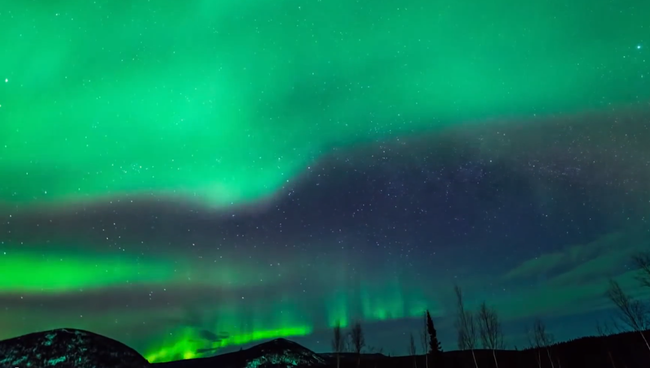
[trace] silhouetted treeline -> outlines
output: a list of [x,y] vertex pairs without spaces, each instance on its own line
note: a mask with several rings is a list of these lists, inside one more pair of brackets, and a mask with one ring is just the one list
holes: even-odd
[[[359,349],[354,350],[357,368],[403,367],[422,368],[560,368],[650,368],[650,339],[647,334],[650,329],[650,306],[648,302],[626,292],[615,279],[610,279],[604,294],[616,308],[610,324],[598,322],[595,326],[599,336],[585,337],[555,344],[553,336],[541,319],[537,318],[527,330],[528,348],[524,350],[506,350],[498,311],[482,302],[477,310],[468,309],[465,304],[462,289],[457,285],[453,286],[456,297],[456,311],[454,325],[457,332],[457,351],[443,353],[430,313],[426,310],[424,328],[421,334],[421,352],[427,352],[420,355],[412,333],[408,342],[408,356],[388,357],[381,355],[363,355]],[[636,267],[636,279],[642,287],[650,288],[650,252],[646,251],[633,255],[631,261]],[[351,367],[349,357],[338,354],[339,360],[336,368]]]
[[[610,323],[599,321],[594,326],[599,336],[585,337],[559,343],[555,342],[552,332],[547,330],[545,323],[539,318],[526,328],[528,348],[523,350],[507,350],[498,310],[484,301],[473,309],[466,306],[462,289],[455,284],[456,310],[453,316],[458,350],[443,353],[436,329],[436,323],[428,310],[424,312],[421,326],[417,335],[411,333],[408,340],[402,341],[409,355],[396,357],[385,356],[379,351],[367,346],[365,334],[360,321],[356,321],[344,330],[338,321],[333,329],[332,354],[318,354],[295,343],[284,339],[277,339],[238,352],[207,358],[167,363],[160,365],[170,368],[240,368],[253,366],[263,368],[296,367],[367,368],[650,368],[650,316],[650,306],[647,301],[625,291],[615,279],[611,279],[603,293],[615,307]],[[650,287],[650,252],[643,252],[633,256],[632,260],[636,266],[636,278],[642,287]]]
[[[646,368],[650,367],[650,354],[636,332],[628,332],[620,334],[602,337],[598,336],[585,337],[564,342],[550,346],[553,356],[553,366],[548,359],[543,359],[538,364],[537,355],[538,351],[529,349],[520,351],[510,350],[496,350],[499,368]],[[370,354],[362,356],[360,368],[407,368],[414,367],[414,363],[421,368],[425,368],[425,355],[419,355],[414,358],[410,356],[389,357],[381,354]],[[474,368],[474,362],[470,351],[452,351],[443,353],[443,365],[428,364],[430,368]],[[475,353],[477,367],[494,368],[495,364],[491,350],[477,349]],[[342,354],[340,368],[352,368],[357,366],[357,354]],[[611,360],[607,350],[611,351]]]

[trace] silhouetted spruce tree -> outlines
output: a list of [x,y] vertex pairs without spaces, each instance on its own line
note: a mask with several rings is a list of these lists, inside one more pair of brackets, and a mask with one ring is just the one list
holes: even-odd
[[429,335],[429,350],[428,354],[430,357],[431,362],[431,366],[436,368],[442,366],[442,353],[443,351],[440,343],[437,337],[437,332],[429,312],[427,309],[426,313],[427,323],[427,331]]

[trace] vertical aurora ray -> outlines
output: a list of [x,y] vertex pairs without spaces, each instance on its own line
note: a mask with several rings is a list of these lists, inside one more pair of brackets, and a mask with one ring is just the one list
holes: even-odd
[[[374,288],[354,297],[354,293],[348,293],[340,291],[332,293],[326,299],[335,301],[327,304],[326,320],[321,320],[310,306],[317,307],[320,303],[303,301],[293,303],[286,301],[257,303],[253,301],[236,305],[216,304],[207,312],[217,320],[206,323],[202,330],[188,327],[165,334],[166,338],[147,348],[145,355],[150,362],[159,362],[196,356],[196,350],[204,353],[216,352],[228,347],[237,346],[272,338],[305,336],[317,330],[328,330],[339,321],[344,329],[350,324],[349,316],[355,316],[355,319],[370,322],[421,316],[425,309],[406,311],[395,304],[391,298],[396,291],[391,289]],[[421,300],[413,300],[412,305],[422,306],[426,304]],[[346,301],[346,295],[354,300]],[[355,304],[363,308],[354,308]]]
[[327,303],[328,326],[333,327],[339,325],[343,328],[347,327],[352,322],[349,313],[348,308],[350,296],[345,292],[338,290],[330,297],[330,299]]
[[[77,251],[65,253],[58,250],[65,247],[52,245],[48,247],[24,244],[20,247],[8,248],[0,258],[0,265],[4,271],[0,276],[0,286],[4,295],[24,295],[30,303],[42,304],[75,299],[76,309],[82,310],[99,302],[106,316],[114,316],[115,321],[141,319],[144,326],[155,326],[166,320],[176,320],[170,325],[166,323],[139,338],[125,341],[134,345],[152,362],[188,359],[271,338],[304,336],[331,328],[338,320],[345,329],[354,320],[362,320],[368,323],[419,316],[426,306],[435,304],[411,293],[402,294],[397,278],[362,281],[356,289],[340,277],[336,280],[317,279],[309,286],[313,291],[306,297],[299,291],[282,284],[292,280],[274,279],[273,274],[242,263],[231,270],[200,259],[191,260],[186,257],[144,256],[136,252],[101,253]],[[120,325],[90,320],[81,319],[75,322],[66,322],[66,327],[89,328],[93,326],[110,336]],[[287,269],[298,270],[305,260],[296,259],[293,264],[286,264]],[[62,314],[61,319],[70,321],[75,309]],[[55,320],[47,328],[61,327]],[[182,311],[197,310],[186,317]],[[143,293],[149,301],[133,299],[140,298]],[[156,312],[146,313],[147,308],[155,308]],[[134,316],[126,319],[124,313],[130,313]],[[39,272],[24,272],[28,268]],[[300,279],[308,274],[298,273]],[[163,310],[157,300],[163,301]]]

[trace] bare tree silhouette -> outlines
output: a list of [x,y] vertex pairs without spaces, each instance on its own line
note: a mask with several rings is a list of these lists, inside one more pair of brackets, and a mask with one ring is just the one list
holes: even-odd
[[541,319],[537,318],[533,323],[532,329],[528,331],[528,336],[529,342],[534,349],[537,354],[538,367],[542,368],[541,367],[541,354],[542,350],[545,350],[549,361],[552,368],[554,368],[555,364],[552,358],[550,349],[554,342],[551,334],[546,331],[546,327]]
[[340,354],[343,350],[344,346],[344,340],[341,329],[341,325],[339,320],[337,320],[333,330],[332,349],[336,356],[336,367],[339,368],[340,366]]
[[355,322],[352,327],[350,333],[350,337],[352,345],[354,351],[357,356],[357,368],[360,366],[361,353],[366,344],[365,339],[364,333],[360,322]]
[[458,285],[454,285],[454,290],[456,297],[456,319],[454,323],[458,333],[458,341],[457,339],[458,349],[463,351],[470,350],[471,352],[475,368],[478,368],[475,352],[477,336],[477,330],[476,321],[472,312],[465,309],[462,291]]
[[612,333],[610,328],[606,323],[602,323],[598,321],[596,323],[596,329],[599,336],[600,337],[607,352],[612,368],[616,368],[615,362],[614,362],[610,347],[609,346],[605,339],[606,337],[611,335]]
[[344,334],[343,339],[343,351],[349,353],[354,353],[354,348],[351,340],[351,336],[350,332],[348,332]]
[[644,286],[650,288],[650,252],[644,251],[645,252],[640,252],[632,256],[632,260],[638,269],[637,280]]
[[484,301],[480,306],[477,316],[479,328],[479,335],[480,335],[483,347],[492,351],[493,359],[495,363],[495,368],[499,367],[496,355],[496,350],[504,349],[505,346],[500,322],[496,310],[487,306]]
[[423,321],[422,329],[420,333],[420,341],[423,353],[424,353],[425,359],[425,368],[428,368],[428,358],[429,354],[427,354],[427,352],[429,348],[430,343],[429,338],[427,320],[427,312],[425,311],[423,315],[424,316]]
[[538,368],[541,368],[541,350],[539,346],[535,337],[534,331],[534,327],[531,329],[526,328],[526,333],[528,341],[528,347],[531,351],[535,353]]
[[417,349],[414,337],[412,332],[410,335],[410,337],[408,349],[409,354],[413,359],[413,364],[414,368],[417,368]]
[[606,296],[615,304],[619,312],[619,319],[633,331],[640,334],[648,350],[650,351],[650,345],[645,336],[644,332],[648,327],[648,310],[642,302],[625,293],[618,282],[610,278],[609,282],[609,286],[606,292]]

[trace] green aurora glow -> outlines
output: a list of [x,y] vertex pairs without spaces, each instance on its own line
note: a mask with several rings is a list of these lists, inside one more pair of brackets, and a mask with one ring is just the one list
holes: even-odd
[[647,21],[650,4],[634,2],[635,11],[612,11],[609,1],[533,1],[514,5],[510,2],[428,1],[372,2],[226,1],[146,2],[124,7],[106,0],[81,4],[70,1],[52,3],[9,0],[0,14],[0,41],[5,55],[0,62],[0,97],[0,200],[21,203],[36,203],[155,192],[190,196],[215,205],[255,199],[271,194],[334,145],[350,145],[375,138],[436,129],[444,125],[487,118],[557,114],[645,101],[650,95],[643,77],[649,70],[641,40],[648,36]]
[[[203,329],[217,333],[227,332],[226,337],[207,343],[197,335],[200,330],[181,325],[160,331],[143,345],[136,345],[151,362],[196,357],[198,349],[220,349],[270,338],[304,336],[318,329],[326,329],[339,322],[345,328],[352,319],[361,317],[367,322],[417,317],[426,309],[436,310],[437,303],[432,296],[423,294],[419,288],[405,288],[403,284],[414,285],[418,283],[394,277],[373,278],[372,282],[361,282],[356,287],[347,283],[343,267],[336,279],[322,278],[333,291],[317,303],[324,306],[322,319],[315,311],[305,310],[305,299],[296,299],[295,294],[285,292],[281,283],[287,279],[265,268],[248,266],[240,260],[236,266],[228,267],[227,262],[220,264],[214,262],[187,261],[185,257],[143,257],[123,252],[118,255],[77,252],[66,254],[62,253],[60,244],[49,251],[42,247],[33,247],[32,251],[8,251],[0,259],[0,290],[6,293],[18,293],[28,298],[48,295],[52,298],[80,295],[87,295],[122,288],[141,290],[155,295],[176,290],[202,290],[220,295],[205,313],[211,320],[202,324]],[[258,287],[276,291],[267,297],[248,299],[243,298],[248,289]],[[59,327],[54,319],[40,324],[48,328]],[[303,261],[298,260],[292,265],[286,265],[284,269],[296,269]],[[96,322],[91,324],[95,331],[103,329]],[[30,328],[26,325],[17,329]]]
[[[188,329],[180,334],[180,338],[178,338],[163,342],[164,348],[149,353],[145,353],[145,357],[150,363],[163,362],[170,358],[172,359],[182,357],[182,359],[191,359],[197,357],[196,351],[199,349],[205,349],[205,344],[197,342],[197,337],[194,330]],[[213,344],[211,348],[216,349],[230,346],[243,345],[247,343],[272,338],[307,335],[312,332],[311,327],[299,327],[284,328],[273,330],[259,330],[252,333],[231,336]]]
[[[135,2],[129,5],[107,0],[89,2],[5,0],[0,11],[0,142],[0,202],[23,206],[155,194],[186,197],[214,207],[270,197],[333,147],[349,147],[376,139],[438,130],[453,124],[492,119],[558,115],[642,103],[649,99],[650,60],[642,40],[649,40],[650,2],[625,1],[614,6],[635,11],[614,11],[610,0],[536,1],[514,3],[510,1],[274,1],[208,0]],[[261,270],[253,263],[210,264],[171,256],[158,258],[65,251],[62,243],[51,253],[20,248],[0,255],[0,292],[29,296],[73,296],[78,293],[126,286],[154,290],[189,287],[241,290],[254,286],[274,287],[284,280],[274,272]],[[329,285],[332,292],[315,298],[326,312],[305,311],[296,301],[275,294],[245,310],[232,299],[210,309],[212,331],[228,331],[228,336],[206,347],[216,349],[275,337],[302,336],[341,322],[344,326],[359,316],[370,322],[419,316],[425,308],[442,311],[439,300],[417,288],[405,290],[403,280],[389,275],[350,287],[340,280]],[[192,357],[207,345],[197,342],[197,329],[182,327],[137,340],[139,350],[152,362]],[[89,325],[111,330],[99,316]],[[20,326],[6,331],[29,332]],[[297,269],[299,261],[287,267]]]
[[173,280],[174,270],[171,264],[161,262],[137,261],[132,257],[112,257],[107,259],[105,255],[95,255],[81,256],[56,254],[50,257],[34,252],[15,253],[11,252],[0,259],[0,269],[4,270],[0,276],[0,290],[7,292],[44,292],[61,293],[74,290],[108,287],[118,285],[123,285],[127,282],[161,282]]

